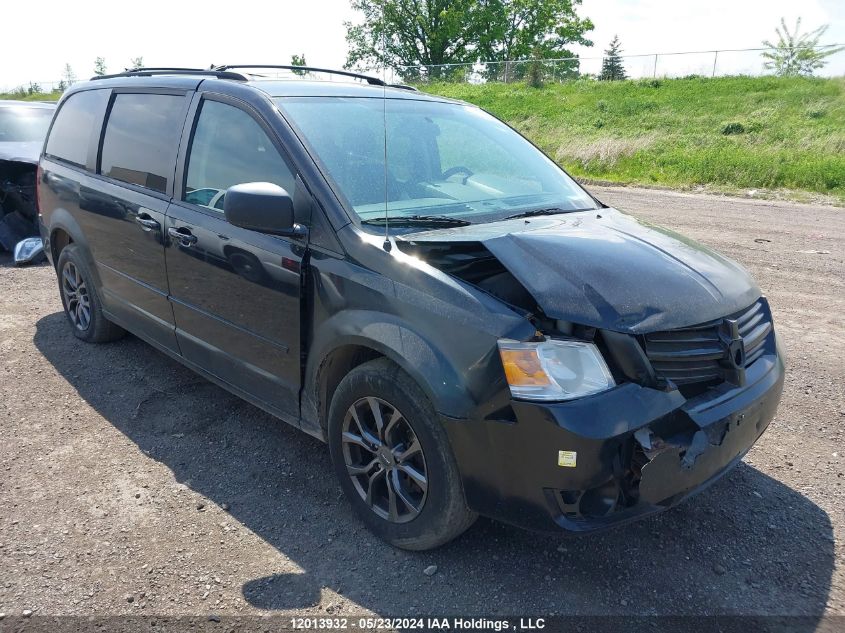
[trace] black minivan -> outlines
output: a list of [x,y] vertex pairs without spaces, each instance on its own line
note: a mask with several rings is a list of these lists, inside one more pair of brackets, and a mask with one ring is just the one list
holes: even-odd
[[[397,547],[431,549],[461,534],[479,514],[531,529],[584,532],[664,510],[716,480],[742,458],[774,417],[785,376],[767,299],[740,265],[684,237],[641,222],[601,203],[517,132],[479,108],[350,72],[299,69],[290,80],[260,77],[287,67],[225,67],[210,70],[139,69],[74,85],[61,99],[41,156],[37,189],[42,238],[54,267],[71,331],[86,342],[110,341],[129,331],[222,387],[327,443],[341,486],[358,515],[373,531]],[[332,71],[343,81],[319,80]]]

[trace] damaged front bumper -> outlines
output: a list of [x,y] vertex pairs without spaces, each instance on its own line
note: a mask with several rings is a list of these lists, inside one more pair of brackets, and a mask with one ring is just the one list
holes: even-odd
[[628,383],[601,394],[569,402],[548,404],[511,401],[512,415],[499,415],[482,420],[444,420],[461,471],[467,501],[472,509],[484,515],[529,529],[584,532],[607,527],[662,511],[706,487],[738,463],[774,418],[785,378],[780,351],[763,356],[748,369],[746,386],[738,387],[726,383],[688,400],[676,390],[662,391]]

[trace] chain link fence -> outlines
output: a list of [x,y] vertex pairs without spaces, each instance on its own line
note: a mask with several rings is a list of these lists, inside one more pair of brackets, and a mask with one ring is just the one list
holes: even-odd
[[[580,56],[568,58],[456,64],[403,66],[393,69],[370,69],[369,73],[379,77],[385,76],[390,83],[454,82],[459,83],[513,82],[525,80],[532,66],[536,66],[542,81],[559,82],[583,78],[600,78],[604,56]],[[736,76],[759,76],[776,74],[773,69],[766,68],[763,53],[775,49],[765,48],[752,48],[629,55],[620,56],[627,77],[631,79]],[[23,85],[0,85],[0,92],[23,96],[29,94],[65,90],[67,83],[61,80],[30,81]],[[845,76],[845,50],[839,50],[843,45],[831,44],[812,48],[821,51],[837,51],[825,59],[826,65],[815,73],[819,76]],[[326,79],[328,76],[306,73],[307,79]],[[294,78],[301,76],[288,73],[283,77]],[[346,80],[334,76],[334,80]]]
[[[556,82],[582,78],[600,78],[604,56],[580,56],[569,58],[433,65],[402,66],[389,72],[393,82],[425,83],[432,82],[480,83],[523,81],[535,65],[543,81]],[[776,74],[773,69],[766,68],[766,60],[761,54],[775,49],[765,48],[752,48],[629,55],[619,55],[627,77],[631,79],[736,76],[759,76]],[[839,49],[842,45],[832,44],[814,47],[818,51],[837,51],[825,59],[826,65],[815,74],[821,76],[845,76],[845,51]]]
[[46,81],[31,81],[24,84],[0,84],[0,93],[17,97],[22,97],[35,94],[48,93],[65,90],[67,86],[65,81],[59,80],[48,80]]

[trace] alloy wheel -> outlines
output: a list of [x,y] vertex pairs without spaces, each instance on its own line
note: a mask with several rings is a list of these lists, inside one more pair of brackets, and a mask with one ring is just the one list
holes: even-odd
[[409,422],[392,404],[375,397],[366,397],[358,400],[350,406],[345,415],[342,428],[342,446],[346,469],[359,495],[375,514],[393,523],[404,523],[412,520],[420,514],[426,501],[428,489],[428,474],[422,447]]
[[91,302],[87,287],[76,265],[68,260],[63,267],[61,278],[61,286],[68,316],[74,326],[81,331],[85,331],[89,328],[91,321]]

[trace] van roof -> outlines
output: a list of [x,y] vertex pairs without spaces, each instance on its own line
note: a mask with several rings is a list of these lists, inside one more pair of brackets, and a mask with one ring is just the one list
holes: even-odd
[[382,86],[362,84],[348,81],[278,80],[272,79],[248,80],[247,85],[253,86],[272,97],[369,97],[380,98],[384,96],[395,99],[405,99],[435,101],[451,101],[444,98],[419,92],[391,86]]

